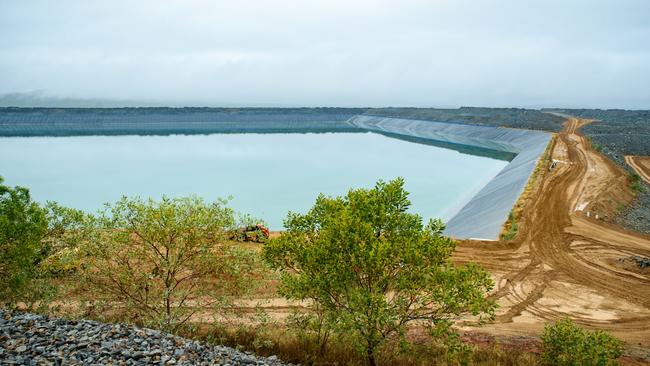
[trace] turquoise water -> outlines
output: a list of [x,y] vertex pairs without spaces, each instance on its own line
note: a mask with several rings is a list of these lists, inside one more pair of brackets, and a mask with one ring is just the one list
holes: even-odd
[[404,141],[373,133],[344,133],[296,134],[233,134],[146,136],[18,137],[0,138],[0,173],[5,179],[5,184],[27,186],[37,201],[54,200],[64,205],[95,212],[106,202],[116,201],[123,195],[159,198],[165,195],[173,197],[196,194],[208,200],[232,196],[230,206],[237,210],[265,220],[272,229],[280,230],[287,211],[305,212],[312,206],[318,194],[341,195],[351,188],[370,187],[379,179],[387,180],[404,176],[413,206],[411,210],[427,218],[438,217],[449,219],[506,165],[507,161],[465,154],[452,150]]

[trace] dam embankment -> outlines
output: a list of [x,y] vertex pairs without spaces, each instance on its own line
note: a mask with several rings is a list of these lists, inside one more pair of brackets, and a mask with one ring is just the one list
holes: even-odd
[[371,116],[357,115],[347,121],[352,125],[366,130],[432,140],[451,144],[464,145],[516,154],[507,166],[447,222],[446,234],[459,239],[470,238],[492,240],[498,239],[501,229],[515,203],[523,191],[536,166],[538,160],[544,152],[552,135],[546,132],[508,128],[480,126]]

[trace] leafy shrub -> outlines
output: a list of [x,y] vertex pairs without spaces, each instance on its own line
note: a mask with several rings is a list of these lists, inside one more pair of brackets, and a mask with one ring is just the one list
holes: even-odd
[[371,189],[350,190],[346,196],[334,198],[319,196],[313,208],[305,215],[290,213],[285,222],[286,231],[279,238],[270,240],[264,249],[264,256],[271,266],[281,271],[280,294],[290,299],[311,300],[323,314],[330,330],[355,338],[352,344],[366,357],[368,364],[375,365],[377,352],[387,339],[404,336],[408,324],[417,323],[426,325],[438,336],[453,340],[451,325],[453,320],[468,314],[483,318],[492,318],[496,305],[485,296],[493,285],[490,275],[477,265],[455,266],[450,259],[456,245],[453,240],[442,235],[444,224],[439,220],[431,220],[426,226],[419,215],[407,212],[410,205],[402,178],[386,183],[380,181]]
[[218,311],[228,304],[232,298],[250,288],[255,256],[250,252],[228,244],[227,234],[234,226],[233,212],[220,201],[208,204],[196,197],[171,199],[165,198],[159,201],[124,198],[116,203],[111,205],[94,221],[90,221],[92,235],[81,245],[83,273],[87,292],[93,299],[110,305],[113,310],[120,309],[125,312],[124,316],[136,322],[173,331],[185,323],[199,310],[208,314],[210,310]]
[[2,184],[3,180],[0,176],[0,305],[9,304],[29,298],[33,298],[33,293],[41,291],[35,288],[39,275],[39,263],[44,259],[41,242],[47,231],[47,222],[44,210],[36,203],[31,200],[29,190],[23,187],[9,187]]
[[641,181],[641,177],[636,173],[630,173],[628,177],[628,182],[629,180],[630,187],[633,191],[637,193],[641,193],[645,192],[645,187],[643,186],[643,182]]
[[616,365],[616,360],[622,353],[622,342],[618,339],[603,331],[587,331],[577,326],[569,319],[565,319],[545,327],[542,337],[543,344],[542,357],[543,364],[554,365],[568,366],[591,365],[595,366]]

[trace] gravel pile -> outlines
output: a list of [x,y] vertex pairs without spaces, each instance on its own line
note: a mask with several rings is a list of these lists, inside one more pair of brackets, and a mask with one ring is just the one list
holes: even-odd
[[228,347],[211,345],[182,338],[158,331],[130,326],[106,324],[86,320],[76,321],[45,317],[38,315],[0,310],[0,364],[33,365],[85,365],[94,364],[139,365],[143,364],[176,365],[287,365],[273,356],[266,358],[242,352]]

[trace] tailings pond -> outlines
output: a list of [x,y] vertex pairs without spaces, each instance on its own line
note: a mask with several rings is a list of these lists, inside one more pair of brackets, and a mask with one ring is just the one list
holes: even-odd
[[123,195],[159,199],[164,195],[175,197],[195,194],[207,200],[231,197],[230,206],[236,210],[262,219],[274,230],[281,230],[283,221],[288,211],[304,212],[312,206],[318,194],[343,195],[351,188],[372,187],[376,181],[403,177],[412,202],[412,211],[422,215],[426,219],[436,217],[448,220],[507,165],[509,161],[462,153],[458,151],[367,132],[363,133],[253,133],[197,135],[141,136],[0,137],[0,174],[8,185],[20,185],[29,188],[34,199],[41,202],[52,200],[64,205],[92,212],[102,208],[104,203],[117,201]]

